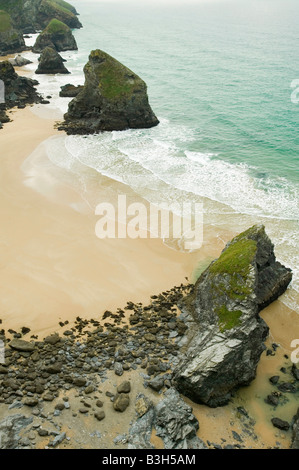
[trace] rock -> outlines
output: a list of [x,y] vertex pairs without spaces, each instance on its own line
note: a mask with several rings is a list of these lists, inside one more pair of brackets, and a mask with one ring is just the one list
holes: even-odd
[[163,439],[165,448],[168,449],[179,449],[188,448],[188,440],[195,437],[200,425],[192,412],[192,408],[183,401],[179,394],[174,388],[170,388],[165,392],[163,400],[158,403],[155,412],[155,422],[156,434]]
[[33,407],[37,405],[38,404],[38,400],[35,398],[31,397],[27,397],[24,401],[24,405],[31,407]]
[[279,380],[279,376],[278,375],[270,377],[269,381],[274,385],[275,385],[277,384]]
[[96,401],[96,406],[99,407],[103,407],[104,404],[103,401],[99,400]]
[[0,104],[0,121],[4,123],[10,120],[5,111],[16,106],[34,103],[39,103],[41,100],[41,96],[37,92],[35,88],[37,82],[34,80],[19,76],[15,71],[13,65],[8,61],[2,61],[0,64],[0,80],[4,81],[5,89],[5,104]]
[[278,385],[278,388],[281,392],[286,393],[295,393],[297,391],[297,387],[293,384],[288,382],[282,382],[282,383]]
[[62,369],[62,364],[58,362],[56,363],[54,363],[47,366],[46,365],[44,369],[47,373],[52,374],[56,374],[60,373]]
[[24,340],[18,339],[13,339],[9,344],[10,347],[18,351],[26,352],[30,352],[34,351],[35,347],[36,346],[32,343]]
[[90,55],[88,63],[84,66],[85,82],[83,89],[69,104],[68,111],[64,116],[65,120],[59,128],[64,130],[69,134],[91,134],[105,131],[122,130],[132,128],[147,128],[155,126],[159,123],[148,102],[147,87],[143,80],[126,67],[106,53],[100,50],[93,50]]
[[89,394],[94,392],[95,391],[95,387],[92,385],[90,385],[86,387],[84,391],[85,394]]
[[1,421],[0,422],[0,449],[18,449],[19,447],[20,436],[19,435],[20,431],[26,427],[33,422],[33,417],[28,418],[23,415],[18,414],[8,416]]
[[299,370],[296,366],[296,364],[293,364],[292,367],[291,371],[294,378],[298,381],[299,381]]
[[105,417],[105,412],[103,411],[98,411],[100,412],[96,412],[94,416],[95,416],[98,421],[102,421]]
[[164,381],[165,377],[163,376],[156,376],[156,377],[148,382],[149,387],[158,392],[159,391],[164,387]]
[[149,409],[153,407],[153,404],[150,399],[142,394],[139,394],[136,399],[135,406],[135,410],[139,418],[141,417],[149,411]]
[[7,367],[0,365],[0,374],[8,374],[9,370]]
[[128,395],[129,394],[121,393],[116,395],[114,400],[113,403],[113,407],[116,411],[123,412],[124,412],[129,405],[130,403],[130,399]]
[[54,440],[49,443],[49,446],[54,447],[55,447],[63,442],[66,438],[66,434],[67,433],[63,432],[61,433],[56,436],[55,436]]
[[70,50],[77,50],[78,48],[74,37],[71,30],[67,25],[60,21],[56,19],[52,19],[45,29],[38,36],[32,50],[35,53],[40,53],[47,47],[52,47],[58,52]]
[[153,449],[155,448],[150,441],[154,424],[155,412],[154,407],[150,407],[147,412],[141,415],[131,427],[129,431],[128,444],[128,449]]
[[120,393],[130,393],[131,389],[131,383],[128,381],[124,381],[117,387],[117,391],[120,395]]
[[85,385],[87,380],[86,379],[85,377],[75,377],[73,380],[73,384],[77,386],[81,387]]
[[43,30],[53,18],[57,19],[65,23],[71,28],[81,28],[82,25],[74,12],[74,7],[68,3],[62,0],[29,0],[9,1],[1,0],[0,7],[5,9],[11,16],[18,28],[23,30],[24,34],[33,33],[37,31]]
[[44,402],[45,401],[49,401],[49,402],[53,401],[55,397],[54,396],[52,393],[48,392],[47,391],[43,397]]
[[114,367],[114,371],[116,375],[121,376],[123,375],[123,367],[121,363],[117,362],[115,362]]
[[80,85],[76,86],[71,84],[67,84],[63,86],[62,85],[59,95],[61,97],[67,97],[71,98],[75,97],[83,90],[83,86]]
[[271,421],[274,427],[277,427],[278,429],[288,431],[290,427],[289,423],[288,422],[276,417],[275,417],[271,419]]
[[48,344],[55,345],[56,343],[60,341],[60,338],[59,334],[55,333],[50,335],[46,337],[45,336],[44,342]]
[[14,66],[21,67],[29,64],[33,62],[23,57],[19,54],[13,59],[9,59],[10,63]]
[[[297,412],[293,419],[292,432],[292,436],[291,449],[299,449],[299,407],[297,411]],[[0,447],[1,449],[1,445]]]
[[271,405],[276,407],[279,403],[279,397],[276,392],[272,392],[274,393],[269,394],[265,400],[265,402]]
[[[0,9],[0,56],[1,55],[13,54],[15,52],[23,51],[26,47],[22,32],[16,29],[10,16],[7,12]],[[1,1],[0,3],[0,7],[1,9]]]
[[35,74],[66,74],[70,73],[66,68],[63,61],[62,57],[51,47],[46,47],[42,52],[39,60],[39,64]]
[[196,282],[193,293],[187,296],[182,306],[190,325],[185,342],[187,345],[179,357],[179,362],[174,371],[174,385],[181,393],[199,403],[204,403],[213,407],[227,404],[235,390],[241,386],[247,385],[256,377],[256,370],[261,354],[265,349],[264,342],[268,334],[269,326],[258,316],[259,311],[273,301],[287,289],[292,277],[291,271],[275,260],[273,244],[265,233],[264,225],[252,227],[239,235],[227,244],[220,257],[211,263]]

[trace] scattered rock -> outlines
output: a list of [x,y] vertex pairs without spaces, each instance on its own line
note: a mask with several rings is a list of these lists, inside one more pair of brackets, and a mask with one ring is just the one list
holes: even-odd
[[83,86],[79,85],[80,86],[76,86],[71,84],[67,84],[63,86],[62,85],[59,95],[60,97],[64,97],[73,98],[77,96],[83,89]]
[[271,421],[274,427],[276,427],[281,430],[288,431],[290,427],[290,424],[288,422],[276,417],[275,417],[271,419]]
[[292,438],[291,449],[299,449],[299,408],[298,408],[297,412],[293,419],[292,432]]
[[102,421],[105,417],[105,412],[103,411],[98,411],[100,412],[96,412],[94,416],[95,416],[98,421]]
[[119,394],[124,393],[130,393],[131,389],[131,383],[128,381],[124,381],[117,387],[117,391]]
[[36,346],[32,343],[24,340],[18,339],[12,339],[14,340],[10,341],[9,346],[13,349],[18,350],[16,351],[30,352],[34,351],[35,347]]
[[116,411],[123,412],[126,410],[130,403],[130,399],[128,394],[124,393],[121,393],[116,395],[114,400],[113,403],[113,407]]
[[29,64],[33,62],[25,58],[19,54],[13,59],[9,59],[10,63],[14,66],[21,67]]

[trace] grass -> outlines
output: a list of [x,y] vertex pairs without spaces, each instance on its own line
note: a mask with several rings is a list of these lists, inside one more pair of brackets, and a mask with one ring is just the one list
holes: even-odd
[[[142,86],[143,81],[131,71],[123,65],[104,52],[99,50],[91,51],[90,60],[94,60],[95,64],[95,70],[98,75],[99,81],[99,86],[102,96],[111,100],[115,100],[130,96],[136,88],[137,85]],[[98,60],[99,65],[96,64]]]
[[10,15],[5,11],[0,10],[0,32],[2,33],[10,30],[12,26]]
[[223,332],[227,330],[229,330],[241,324],[240,318],[242,314],[243,313],[239,310],[232,311],[228,310],[226,306],[222,304],[222,306],[218,308],[216,312],[219,318],[219,328],[221,332]]
[[66,32],[70,31],[70,29],[67,25],[60,21],[56,19],[52,19],[45,29],[42,33],[43,34],[56,34],[60,32]]

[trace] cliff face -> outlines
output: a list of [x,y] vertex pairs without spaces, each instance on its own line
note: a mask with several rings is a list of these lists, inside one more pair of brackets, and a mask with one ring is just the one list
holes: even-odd
[[257,365],[261,354],[265,348],[264,343],[268,333],[268,327],[258,314],[260,310],[276,299],[285,291],[292,278],[291,271],[280,264],[275,258],[273,245],[262,226],[254,226],[228,243],[221,256],[208,267],[196,282],[192,295],[187,298],[184,308],[188,313],[188,319],[191,325],[180,362],[175,371],[176,388],[194,401],[214,406],[226,404],[235,390],[242,385],[247,385],[255,378]]
[[44,29],[53,18],[55,18],[65,23],[71,28],[81,28],[82,25],[78,19],[74,7],[68,3],[61,0],[0,0],[0,9],[8,12],[11,16],[16,26],[24,32],[31,33]]
[[39,34],[33,47],[33,52],[38,53],[42,52],[46,47],[52,47],[59,52],[69,50],[78,50],[76,42],[71,30],[67,25],[60,21],[56,19],[52,19],[43,32]]
[[22,33],[15,28],[13,24],[12,20],[10,16],[6,11],[0,10],[0,55],[5,55],[16,52],[19,52],[25,49],[25,44]]
[[61,128],[66,130],[68,134],[88,134],[103,131],[121,130],[131,128],[148,128],[157,125],[159,121],[153,112],[148,102],[147,89],[145,82],[138,76],[119,62],[101,50],[96,50],[91,52],[88,63],[84,66],[85,84],[82,91],[71,101],[63,124]]

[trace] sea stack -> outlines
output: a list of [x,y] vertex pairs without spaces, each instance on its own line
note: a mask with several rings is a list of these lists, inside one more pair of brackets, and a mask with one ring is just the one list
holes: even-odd
[[60,21],[56,19],[52,19],[45,29],[38,36],[32,50],[33,52],[38,53],[42,52],[44,48],[49,46],[55,48],[58,52],[70,50],[77,50],[78,48],[74,37],[71,30],[67,25]]
[[35,74],[66,74],[70,73],[66,68],[63,60],[56,50],[51,47],[46,47],[41,54],[38,67]]
[[175,385],[179,392],[198,403],[204,403],[212,407],[226,405],[234,392],[241,386],[248,385],[255,378],[257,366],[261,355],[265,348],[264,342],[270,329],[259,315],[260,311],[284,293],[292,279],[292,271],[276,261],[273,244],[265,232],[264,226],[256,225],[237,236],[227,245],[218,259],[212,262],[199,278],[194,287],[194,292],[186,298],[183,307],[189,327],[184,347],[181,351],[180,360],[174,372]]
[[108,54],[100,50],[95,50],[90,53],[89,60],[84,68],[85,82],[83,89],[69,104],[68,112],[64,116],[65,120],[60,127],[69,134],[91,134],[105,131],[122,130],[132,128],[149,128],[155,126],[159,123],[149,104],[146,84],[140,77]]

